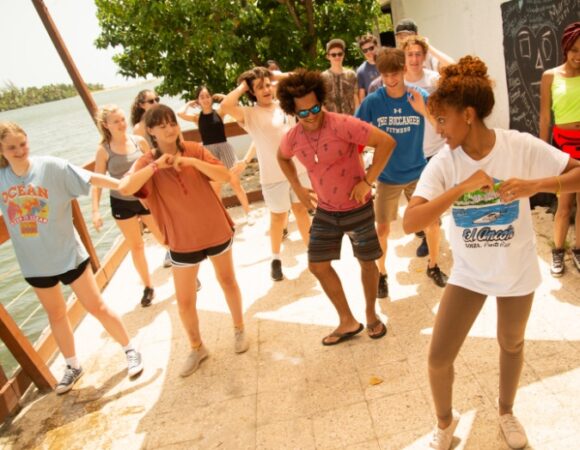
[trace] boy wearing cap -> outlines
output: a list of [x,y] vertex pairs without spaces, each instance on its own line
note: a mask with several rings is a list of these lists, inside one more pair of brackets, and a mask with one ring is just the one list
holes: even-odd
[[[437,71],[447,65],[455,63],[454,59],[429,44],[429,50],[424,65],[426,69]],[[405,40],[410,37],[418,35],[418,28],[416,23],[411,19],[403,19],[395,26],[395,36],[399,49]]]
[[343,68],[343,63],[346,49],[345,42],[341,39],[332,39],[326,45],[326,57],[330,63],[330,68],[321,73],[326,85],[327,94],[324,106],[328,111],[351,115],[353,115],[359,104],[357,76],[353,70]]
[[[388,297],[388,290],[386,264],[387,244],[390,231],[390,223],[397,219],[399,198],[403,192],[408,200],[411,197],[421,174],[426,165],[423,149],[424,130],[427,113],[425,104],[428,96],[427,92],[420,88],[410,88],[405,84],[404,77],[406,71],[404,53],[401,49],[382,48],[377,57],[377,64],[384,86],[365,98],[356,113],[356,117],[370,123],[391,135],[398,143],[389,161],[379,176],[376,191],[375,211],[378,235],[384,254],[377,262],[380,274],[377,295],[378,299]],[[440,231],[439,223],[435,222],[424,230],[431,253],[426,274],[439,286],[446,285],[447,277],[438,267]]]
[[368,96],[368,87],[373,80],[379,76],[379,73],[375,61],[376,53],[379,47],[378,42],[375,36],[371,34],[366,34],[358,38],[357,42],[366,60],[358,68],[356,72],[359,90],[359,100],[361,103],[367,94]]

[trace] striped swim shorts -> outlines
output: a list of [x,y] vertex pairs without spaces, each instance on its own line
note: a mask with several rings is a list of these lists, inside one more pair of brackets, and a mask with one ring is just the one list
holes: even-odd
[[349,211],[326,211],[317,207],[310,230],[310,239],[308,247],[308,261],[313,262],[321,262],[340,259],[342,239],[345,233],[351,241],[354,256],[359,260],[372,261],[383,255],[375,228],[373,202],[369,201],[365,206]]

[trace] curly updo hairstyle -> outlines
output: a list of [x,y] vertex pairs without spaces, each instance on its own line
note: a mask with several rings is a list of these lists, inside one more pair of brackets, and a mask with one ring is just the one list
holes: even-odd
[[493,83],[489,76],[486,64],[477,57],[468,55],[460,59],[458,63],[447,66],[441,69],[441,75],[435,92],[428,97],[428,105],[430,112],[435,116],[444,107],[453,107],[459,110],[463,110],[468,107],[473,107],[479,119],[483,119],[490,115],[494,105]]
[[297,69],[286,77],[279,81],[277,89],[277,97],[280,103],[280,106],[285,113],[289,115],[296,115],[294,98],[302,98],[313,91],[318,101],[322,106],[326,97],[326,86],[321,74],[319,71],[309,71],[305,69]]

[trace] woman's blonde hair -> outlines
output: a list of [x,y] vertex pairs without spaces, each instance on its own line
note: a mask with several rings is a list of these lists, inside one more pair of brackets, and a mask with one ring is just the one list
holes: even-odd
[[7,135],[12,134],[21,134],[27,136],[26,132],[17,124],[13,122],[0,122],[0,168],[8,167],[9,163],[2,153],[2,142]]
[[117,105],[112,104],[108,104],[103,106],[98,109],[95,115],[95,121],[98,129],[101,136],[101,144],[109,144],[112,137],[110,130],[107,128],[106,123],[108,116],[113,113],[121,111]]

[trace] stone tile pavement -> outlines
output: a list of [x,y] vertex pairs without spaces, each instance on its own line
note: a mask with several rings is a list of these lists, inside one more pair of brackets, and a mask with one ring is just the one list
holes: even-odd
[[[21,412],[0,430],[1,448],[80,449],[382,449],[425,448],[435,421],[426,373],[426,353],[441,291],[425,276],[426,260],[414,256],[419,239],[402,234],[399,221],[393,229],[388,256],[390,298],[379,301],[380,314],[388,320],[389,334],[376,342],[363,334],[337,347],[323,347],[319,340],[335,326],[336,314],[314,277],[307,270],[306,255],[294,222],[290,222],[290,237],[285,241],[283,259],[286,280],[275,284],[269,277],[269,244],[265,211],[258,203],[255,226],[240,225],[236,238],[234,259],[243,296],[251,349],[241,356],[233,353],[233,332],[227,307],[209,263],[203,263],[199,274],[203,287],[198,296],[202,334],[211,355],[196,373],[182,380],[178,374],[188,346],[178,316],[169,269],[162,269],[163,249],[150,242],[146,250],[155,275],[156,299],[149,309],[138,307],[141,291],[137,275],[127,258],[104,294],[107,303],[121,314],[145,358],[146,369],[140,378],[127,380],[124,355],[93,318],[86,318],[76,332],[78,352],[86,373],[67,396],[28,394]],[[526,361],[515,409],[529,435],[529,449],[579,448],[580,438],[580,275],[567,260],[568,274],[556,281],[548,273],[551,218],[540,209],[533,214],[538,234],[539,256],[544,282],[537,294],[527,332]],[[473,328],[457,360],[454,400],[463,417],[455,434],[454,449],[507,449],[497,426],[498,349],[495,337],[496,313],[494,300],[489,299]],[[357,318],[365,320],[359,268],[345,239],[342,260],[335,265]],[[442,239],[442,268],[448,272],[452,262],[446,238]],[[60,356],[51,365],[59,377],[65,364]],[[238,218],[241,212],[233,208],[232,217]]]

